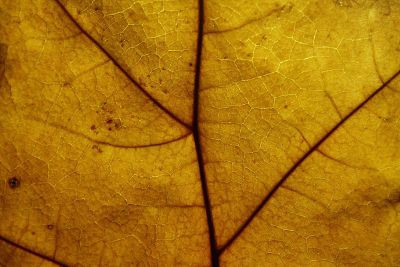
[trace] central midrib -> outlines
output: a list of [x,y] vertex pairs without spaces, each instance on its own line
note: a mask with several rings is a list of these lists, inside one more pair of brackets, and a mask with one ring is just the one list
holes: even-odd
[[219,266],[219,259],[217,246],[216,241],[214,224],[213,219],[210,199],[208,190],[201,144],[200,138],[199,123],[199,94],[201,71],[202,48],[203,42],[204,9],[204,0],[198,0],[198,31],[196,55],[195,72],[195,76],[193,98],[193,107],[192,130],[195,146],[200,176],[202,190],[205,209],[207,220],[209,236],[210,247],[211,263],[213,267]]

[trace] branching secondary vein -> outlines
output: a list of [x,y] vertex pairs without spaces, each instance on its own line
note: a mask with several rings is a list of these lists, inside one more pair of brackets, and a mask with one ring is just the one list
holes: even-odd
[[31,254],[36,256],[42,259],[53,263],[60,266],[67,266],[67,265],[48,256],[41,254],[23,246],[8,239],[2,236],[0,236],[0,240],[8,244],[24,251]]
[[185,122],[165,107],[156,99],[148,92],[129,74],[117,61],[107,50],[103,48],[101,44],[96,41],[73,17],[69,12],[59,0],[55,0],[56,4],[57,3],[67,16],[83,34],[101,50],[114,64],[139,90],[159,108],[173,119],[188,129],[191,129],[192,126]]
[[391,82],[398,76],[400,75],[400,70],[378,88],[362,102],[349,113],[314,145],[293,165],[272,189],[264,198],[252,213],[247,219],[224,245],[219,248],[218,253],[220,255],[229,247],[232,245],[232,244],[242,233],[258,214],[272,197],[275,193],[289,177],[302,163],[306,159],[326,140],[342,125],[352,116],[356,113],[367,103],[375,96],[380,92]]
[[97,140],[89,136],[78,131],[73,130],[66,127],[60,124],[53,123],[42,120],[35,118],[25,118],[29,120],[30,120],[47,125],[54,128],[59,129],[73,135],[81,137],[88,140],[93,143],[101,145],[103,145],[111,147],[125,149],[134,149],[147,148],[161,146],[173,143],[184,139],[190,135],[192,135],[190,131],[182,135],[175,138],[160,142],[156,143],[153,143],[138,145],[121,144],[109,142],[105,141]]

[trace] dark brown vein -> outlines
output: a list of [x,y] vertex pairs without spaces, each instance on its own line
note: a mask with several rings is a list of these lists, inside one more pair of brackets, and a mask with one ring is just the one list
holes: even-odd
[[48,256],[41,254],[21,245],[10,240],[9,239],[2,236],[0,236],[0,240],[26,252],[36,256],[44,260],[51,262],[60,266],[67,266],[67,265]]
[[328,208],[325,204],[321,202],[317,199],[293,188],[283,185],[282,184],[280,188],[283,189],[290,191],[299,195],[307,199],[321,207],[326,210],[328,210]]
[[156,99],[139,84],[117,61],[106,49],[102,47],[102,45],[89,34],[74,18],[71,14],[64,6],[59,0],[54,0],[58,5],[62,9],[66,15],[82,33],[102,51],[114,64],[139,90],[159,108],[173,119],[188,129],[191,129],[191,125],[185,122],[165,107]]
[[213,30],[205,32],[204,35],[213,34],[220,34],[230,32],[241,29],[248,25],[253,24],[256,22],[263,20],[275,14],[280,14],[278,13],[284,12],[285,8],[292,8],[289,6],[284,5],[279,7],[278,7],[271,10],[267,13],[262,15],[259,17],[253,18],[249,20],[244,22],[241,24],[231,28],[222,30]]
[[196,56],[195,75],[193,99],[193,111],[192,128],[199,170],[203,197],[207,220],[209,236],[211,260],[212,267],[219,267],[219,262],[218,253],[215,235],[215,230],[213,220],[211,205],[208,190],[201,144],[200,138],[199,123],[199,91],[200,87],[201,65],[203,38],[204,12],[204,0],[198,0],[198,28],[197,47]]
[[182,140],[190,135],[191,133],[190,131],[176,138],[168,140],[161,142],[149,144],[139,145],[127,145],[112,143],[104,141],[97,140],[80,132],[76,131],[73,130],[61,125],[44,121],[34,118],[26,118],[35,121],[39,123],[42,123],[55,128],[60,129],[64,131],[74,135],[79,136],[92,142],[101,145],[103,145],[116,148],[127,149],[131,149],[146,148],[160,146],[165,145],[176,142],[180,140]]
[[219,255],[223,253],[241,234],[253,220],[263,208],[275,193],[289,177],[302,163],[306,159],[326,140],[342,125],[352,116],[357,112],[367,103],[375,96],[380,92],[392,81],[400,74],[400,71],[396,73],[371,94],[362,102],[357,106],[349,113],[337,124],[327,133],[314,145],[294,164],[271,190],[260,203],[255,209],[252,213],[247,219],[224,245],[220,247],[218,251]]
[[328,154],[322,150],[318,148],[314,151],[317,152],[321,155],[330,160],[338,164],[345,166],[349,168],[363,170],[377,171],[379,170],[370,167],[364,166],[358,166],[352,165],[346,162],[339,159],[335,158],[332,156]]

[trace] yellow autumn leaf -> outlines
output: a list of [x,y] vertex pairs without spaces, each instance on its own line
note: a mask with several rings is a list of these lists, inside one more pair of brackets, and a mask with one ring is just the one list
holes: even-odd
[[158,1],[142,0],[0,0],[0,266],[367,266],[400,266],[400,71],[400,2],[396,0],[277,0],[273,1],[183,0]]

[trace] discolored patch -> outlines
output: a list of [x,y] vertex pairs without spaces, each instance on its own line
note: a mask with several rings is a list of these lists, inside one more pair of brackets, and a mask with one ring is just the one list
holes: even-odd
[[100,153],[104,152],[103,151],[98,145],[93,145],[92,148],[95,152]]
[[20,180],[16,177],[11,177],[10,179],[9,177],[8,183],[10,188],[14,189],[19,187],[20,185]]
[[0,81],[2,81],[4,77],[5,69],[5,64],[7,56],[8,48],[8,46],[6,44],[2,43],[0,43]]
[[400,203],[400,190],[395,190],[397,191],[392,192],[387,200],[388,202],[389,203],[393,205],[398,204]]
[[105,125],[108,129],[109,131],[116,130],[120,129],[122,127],[122,123],[120,119],[112,119],[110,118],[105,121]]
[[345,8],[352,8],[361,7],[365,7],[369,1],[367,0],[334,0],[334,2],[337,6]]

